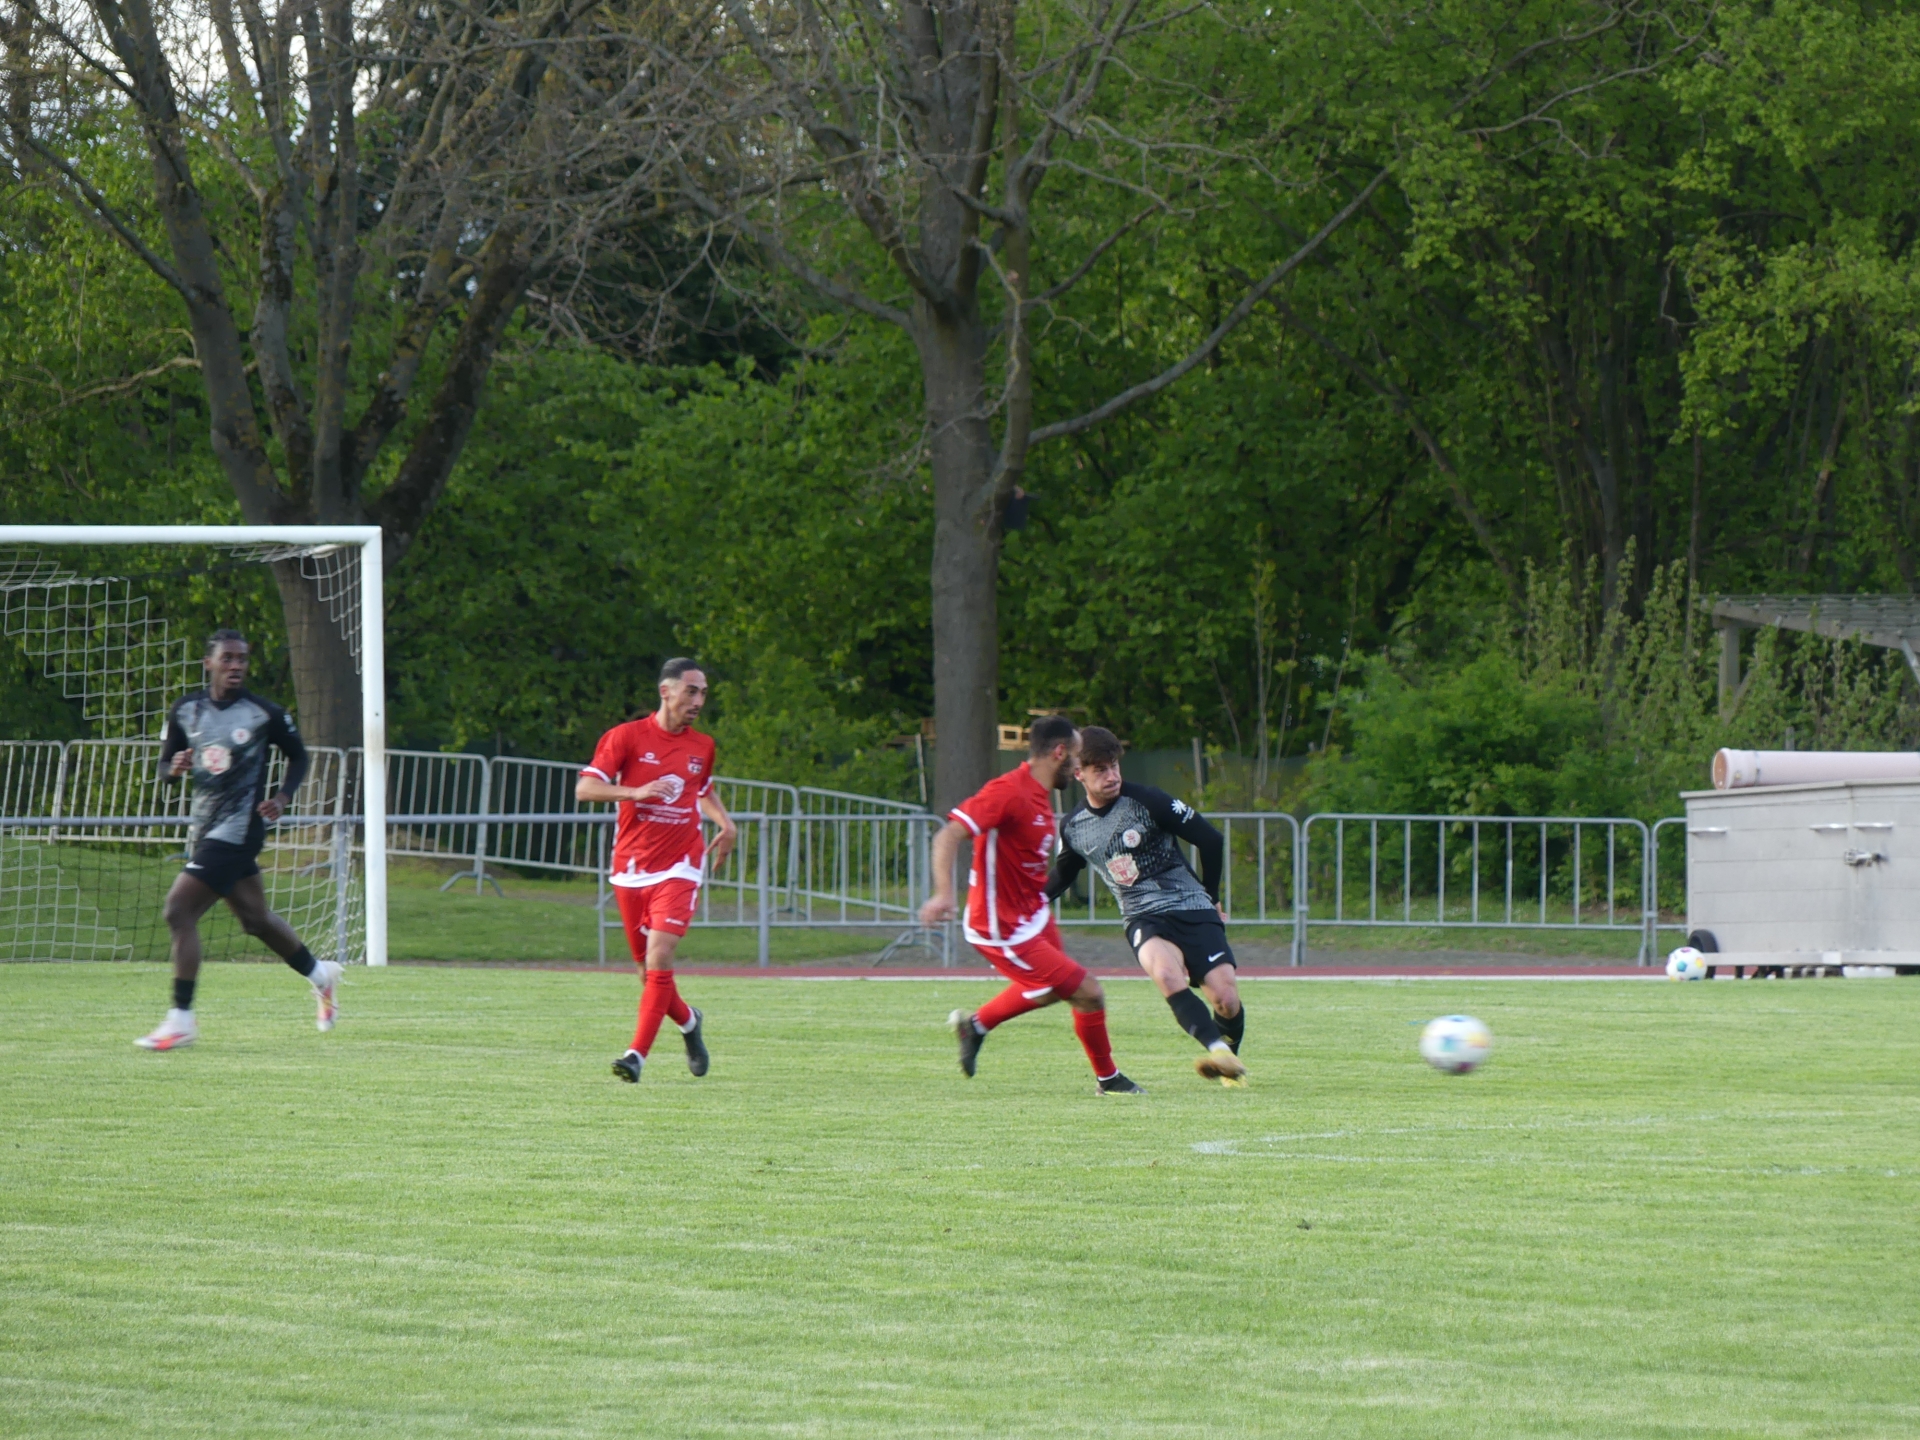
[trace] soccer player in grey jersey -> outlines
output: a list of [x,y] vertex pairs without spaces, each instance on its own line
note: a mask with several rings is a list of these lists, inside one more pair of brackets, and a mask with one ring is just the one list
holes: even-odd
[[[251,649],[239,631],[219,630],[210,638],[203,660],[208,686],[179,700],[169,712],[160,761],[160,777],[170,783],[191,774],[194,790],[190,831],[190,857],[166,897],[164,917],[170,932],[173,969],[173,1004],[159,1028],[135,1043],[149,1050],[177,1049],[198,1039],[193,1001],[202,952],[197,922],[216,901],[223,898],[247,933],[261,939],[312,985],[317,1001],[319,1030],[333,1029],[340,964],[316,959],[289,925],[269,908],[257,863],[268,823],[278,821],[309,768],[306,749],[285,710],[245,689]],[[279,749],[288,759],[282,787],[267,795],[269,748]]]
[[[1060,851],[1045,892],[1049,901],[1060,898],[1089,864],[1105,881],[1122,909],[1123,928],[1144,970],[1157,983],[1177,1021],[1206,1051],[1194,1064],[1199,1074],[1232,1085],[1244,1084],[1245,1068],[1237,1054],[1244,1031],[1244,1014],[1237,991],[1236,968],[1217,901],[1224,854],[1223,836],[1193,809],[1156,788],[1124,782],[1121,772],[1121,743],[1113,733],[1100,727],[1084,727],[1078,774],[1088,799],[1060,825]],[[1193,843],[1201,859],[1201,873],[1197,878],[1177,847],[1178,838]],[[1211,1006],[1193,993],[1193,986],[1205,991]]]

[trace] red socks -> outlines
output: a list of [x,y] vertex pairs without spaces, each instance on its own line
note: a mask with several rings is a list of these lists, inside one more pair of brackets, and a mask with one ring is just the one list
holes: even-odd
[[678,994],[673,972],[669,970],[646,970],[632,1049],[644,1056],[648,1055],[663,1018],[671,1018],[677,1026],[684,1026],[691,1018],[691,1010]]
[[[981,1008],[976,1015],[979,1026],[988,1032],[1011,1019],[1040,1007],[1043,1001],[1027,998],[1020,984],[1011,984]],[[1042,991],[1043,996],[1051,995],[1051,991]]]
[[1106,1079],[1118,1072],[1112,1056],[1104,1011],[1084,1012],[1076,1010],[1072,1013],[1074,1030],[1087,1055],[1097,1079]]
[[[1072,1017],[1074,1030],[1098,1078],[1108,1078],[1117,1072],[1117,1066],[1113,1060],[1104,1011],[1084,1012],[1075,1010]],[[1011,1019],[1040,1007],[1043,1002],[1028,998],[1020,984],[1012,984],[979,1009],[976,1018],[980,1027],[989,1031]]]

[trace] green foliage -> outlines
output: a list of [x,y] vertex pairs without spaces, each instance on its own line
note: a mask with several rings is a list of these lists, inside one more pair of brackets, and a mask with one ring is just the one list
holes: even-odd
[[80,705],[65,698],[59,688],[17,644],[0,644],[0,739],[66,740],[90,737],[91,729]]
[[781,649],[770,648],[738,668],[739,679],[722,679],[715,684],[712,729],[728,775],[837,789],[901,799],[918,798],[914,750],[894,743],[900,727],[895,716],[849,717],[835,705],[833,696],[821,686],[816,669]]
[[391,580],[388,648],[395,733],[411,745],[585,759],[600,733],[652,701],[660,662],[676,650],[673,626],[648,575],[631,567],[627,553],[596,519],[591,495],[601,472],[575,449],[622,433],[621,403],[636,373],[612,358],[558,349],[511,357],[495,367],[489,398],[433,519]]
[[[1001,718],[1072,705],[1147,749],[1205,745],[1249,802],[1309,804],[1278,776],[1330,737],[1345,762],[1316,761],[1309,793],[1414,808],[1668,812],[1718,744],[1912,744],[1915,723],[1898,659],[1791,637],[1760,636],[1741,704],[1722,719],[1700,596],[1729,591],[1920,590],[1920,219],[1910,181],[1920,120],[1920,22],[1910,7],[1801,1],[1669,12],[1701,42],[1674,50],[1625,25],[1588,34],[1573,0],[1492,9],[1451,1],[1438,7],[1232,7],[1143,38],[1107,118],[1251,161],[1183,189],[1173,147],[1150,162],[1167,199],[1048,307],[1034,338],[1037,423],[1078,414],[1187,353],[1256,275],[1383,165],[1393,173],[1365,211],[1198,369],[1173,388],[1029,459],[1030,521],[1004,541]],[[886,746],[931,711],[928,501],[917,366],[903,337],[870,321],[814,314],[772,278],[753,295],[794,344],[697,339],[716,364],[651,368],[522,335],[500,365],[440,508],[390,582],[394,733],[409,743],[579,756],[602,727],[650,703],[659,659],[696,652],[717,680],[710,716],[734,771],[902,792],[906,753]],[[195,378],[185,349],[175,299],[116,246],[30,189],[0,208],[0,515],[17,520],[232,520],[235,510],[211,460]],[[1138,172],[1094,134],[1071,142],[1037,212],[1031,289],[1042,293],[1139,210]],[[141,555],[142,588],[191,630],[234,615],[262,634],[268,687],[286,691],[272,590],[259,577],[182,576]],[[150,178],[140,151],[109,136],[94,168],[143,226]],[[841,218],[810,249],[835,275],[872,259]],[[57,727],[61,718],[13,683],[0,703],[16,730]],[[371,308],[356,383],[398,312]],[[1512,584],[1465,518],[1477,506]],[[1410,422],[1418,419],[1455,472],[1444,474]]]
[[1920,713],[1902,660],[1859,644],[1761,632],[1738,701],[1724,717],[1718,710],[1717,657],[1677,566],[1659,568],[1638,616],[1603,604],[1597,566],[1563,564],[1529,574],[1525,615],[1504,641],[1462,661],[1412,672],[1377,657],[1345,714],[1345,744],[1315,759],[1305,802],[1316,808],[1470,814],[1622,815],[1650,821],[1676,812],[1680,791],[1707,787],[1711,757],[1717,748],[1912,749],[1920,735]]
[[849,332],[829,357],[797,364],[771,383],[753,378],[748,369],[636,370],[608,397],[621,439],[562,440],[573,457],[601,472],[590,498],[592,521],[675,624],[679,644],[717,667],[717,675],[744,674],[771,646],[807,663],[823,691],[854,716],[929,713],[907,708],[931,693],[925,669],[929,603],[923,565],[931,534],[924,475],[913,458],[912,383],[903,337],[874,326]]
[[[898,436],[886,423],[897,367],[880,337],[855,337],[833,364],[802,364],[771,384],[744,370],[644,368],[584,351],[532,351],[501,362],[490,399],[433,522],[395,577],[390,651],[396,658],[396,725],[420,742],[548,755],[585,755],[603,728],[653,704],[659,662],[680,652],[700,657],[715,683],[707,718],[720,740],[726,774],[900,793],[909,763],[884,743],[908,727],[900,696],[913,694],[926,621],[923,586],[900,594],[925,541],[917,471],[888,468]],[[845,477],[866,471],[851,504]],[[862,364],[861,344],[880,347],[880,357]]]
[[1533,815],[1614,813],[1622,788],[1608,773],[1600,704],[1564,677],[1528,679],[1511,653],[1493,651],[1415,688],[1384,660],[1373,662],[1364,691],[1349,713],[1350,759],[1342,765],[1330,751],[1312,796],[1315,808],[1425,814]]

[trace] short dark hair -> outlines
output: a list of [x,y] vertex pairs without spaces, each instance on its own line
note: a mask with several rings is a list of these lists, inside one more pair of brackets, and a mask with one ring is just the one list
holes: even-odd
[[1080,760],[1082,764],[1103,765],[1118,763],[1122,757],[1124,747],[1119,738],[1107,728],[1096,726],[1088,726],[1081,729],[1081,745]]
[[677,657],[666,660],[660,673],[660,681],[678,680],[690,671],[702,670],[703,668],[697,660],[686,657]]
[[1042,716],[1033,722],[1029,730],[1030,755],[1036,758],[1043,756],[1062,743],[1070,744],[1076,732],[1076,728],[1071,721],[1062,716]]
[[248,644],[246,636],[237,629],[221,628],[213,632],[206,640],[203,656],[210,657],[225,643],[234,642],[241,644]]

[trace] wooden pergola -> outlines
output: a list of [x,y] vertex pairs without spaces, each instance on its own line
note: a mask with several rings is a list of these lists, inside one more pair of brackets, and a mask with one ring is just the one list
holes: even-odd
[[1740,640],[1746,632],[1765,627],[1793,630],[1833,639],[1857,639],[1866,644],[1900,651],[1920,682],[1920,662],[1915,648],[1920,642],[1920,595],[1769,595],[1729,596],[1705,602],[1721,635],[1719,670],[1719,698],[1723,710],[1730,706],[1742,690]]

